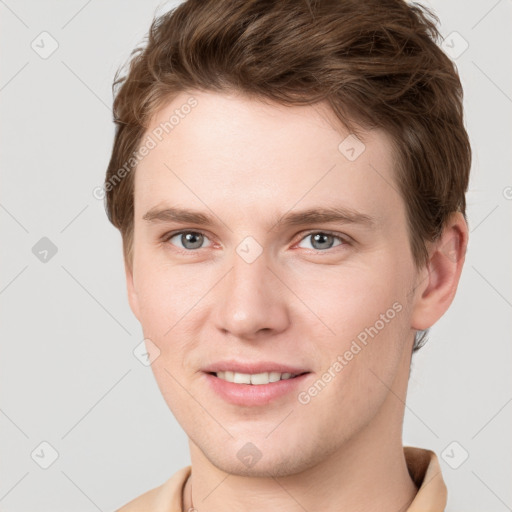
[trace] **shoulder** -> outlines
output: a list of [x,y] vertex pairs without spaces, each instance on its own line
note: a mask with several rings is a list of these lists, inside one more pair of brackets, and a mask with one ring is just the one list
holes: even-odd
[[130,501],[114,512],[181,512],[182,506],[182,489],[191,471],[191,466],[187,466],[179,470],[161,485],[150,490]]

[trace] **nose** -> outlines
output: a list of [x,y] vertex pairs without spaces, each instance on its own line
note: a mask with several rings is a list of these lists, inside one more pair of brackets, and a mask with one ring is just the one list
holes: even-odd
[[276,270],[269,268],[269,262],[264,251],[255,261],[249,263],[236,253],[233,254],[231,270],[218,288],[215,299],[216,307],[214,316],[216,326],[224,335],[229,334],[239,339],[254,340],[284,331],[290,323],[289,311],[286,302],[286,294],[282,284],[275,276]]

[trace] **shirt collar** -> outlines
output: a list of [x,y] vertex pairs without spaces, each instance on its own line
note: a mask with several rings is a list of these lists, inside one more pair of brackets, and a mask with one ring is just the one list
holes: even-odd
[[407,512],[444,512],[447,502],[447,489],[443,479],[439,462],[437,456],[433,451],[415,447],[408,446],[404,446],[404,453],[408,469],[412,479],[418,488],[417,494],[407,510]]

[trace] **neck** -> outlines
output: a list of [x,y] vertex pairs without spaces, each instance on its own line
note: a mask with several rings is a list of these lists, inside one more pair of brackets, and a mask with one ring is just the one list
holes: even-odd
[[391,431],[377,422],[373,423],[348,444],[326,458],[319,464],[303,472],[279,478],[249,477],[225,473],[211,464],[194,443],[190,441],[192,473],[184,491],[184,510],[207,508],[209,512],[218,512],[237,509],[253,512],[274,509],[290,512],[302,512],[306,510],[340,511],[391,512],[407,509],[417,493],[417,489],[408,472],[403,451],[400,428]]

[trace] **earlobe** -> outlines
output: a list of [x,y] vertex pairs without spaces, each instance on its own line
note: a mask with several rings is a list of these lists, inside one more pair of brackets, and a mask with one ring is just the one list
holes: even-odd
[[133,274],[133,266],[128,263],[125,258],[125,272],[127,291],[128,299],[130,307],[133,313],[140,322],[138,296],[134,285]]
[[432,326],[446,311],[452,302],[456,292],[464,262],[468,239],[468,230],[466,222],[460,211],[452,214],[445,226],[441,235],[436,241],[432,243],[429,252],[429,260],[426,267],[418,277],[415,294],[411,327],[416,330],[424,330]]

